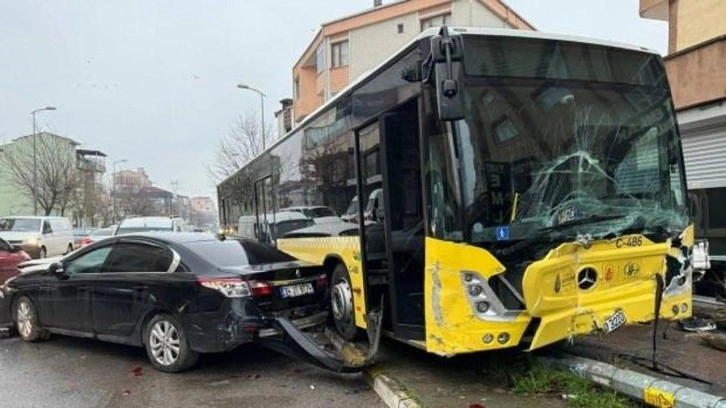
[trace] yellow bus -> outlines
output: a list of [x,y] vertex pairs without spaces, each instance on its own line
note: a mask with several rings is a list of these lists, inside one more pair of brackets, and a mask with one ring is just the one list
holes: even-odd
[[277,247],[295,257],[326,266],[330,293],[330,320],[340,336],[349,341],[368,329],[371,312],[382,316],[382,333],[435,354],[448,356],[517,346],[530,350],[594,331],[610,332],[628,324],[690,317],[693,274],[708,265],[707,244],[695,241],[687,209],[683,155],[669,87],[661,56],[648,49],[596,40],[524,31],[445,27],[426,30],[391,57],[332,98],[262,154],[218,186],[221,224],[232,232],[241,217],[254,216],[260,225],[274,224],[275,213],[285,207],[326,206],[346,221],[317,224],[274,237]]

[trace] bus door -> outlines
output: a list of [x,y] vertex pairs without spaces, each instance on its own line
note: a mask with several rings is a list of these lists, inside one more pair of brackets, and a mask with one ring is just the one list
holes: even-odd
[[269,228],[269,221],[273,221],[267,219],[268,215],[272,211],[272,202],[270,194],[271,188],[271,177],[268,176],[255,182],[255,213],[256,217],[255,228],[255,235],[258,241],[262,243],[274,245],[274,241],[271,236]]
[[424,297],[424,227],[423,218],[421,164],[418,99],[414,99],[382,117],[381,124],[383,144],[383,200],[385,209],[383,219],[387,240],[387,257],[390,296],[393,307],[393,331],[396,336],[411,340],[425,340]]
[[384,302],[384,329],[398,337],[414,340],[424,340],[425,336],[423,287],[424,283],[423,223],[418,120],[418,104],[415,100],[391,112],[385,114],[376,122],[357,131],[357,150],[356,159],[360,175],[358,196],[363,198],[359,206],[359,219],[365,220],[361,227],[361,236],[365,246],[362,251],[366,286],[365,291],[368,310],[378,309],[382,298]]

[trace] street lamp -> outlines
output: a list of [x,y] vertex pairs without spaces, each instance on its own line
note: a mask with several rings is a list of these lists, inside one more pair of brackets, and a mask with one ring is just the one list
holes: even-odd
[[261,109],[261,114],[262,148],[263,152],[266,148],[265,122],[264,117],[264,100],[265,94],[259,90],[255,88],[249,86],[245,84],[239,84],[236,86],[240,89],[250,90],[257,93],[260,95]]
[[116,188],[115,179],[116,169],[116,165],[122,163],[126,163],[127,161],[126,159],[122,159],[113,162],[112,165],[112,211],[111,220],[112,224],[115,223],[116,211]]
[[37,216],[38,197],[37,192],[37,164],[36,141],[37,130],[36,123],[36,119],[35,114],[41,111],[54,111],[57,109],[51,105],[46,107],[37,109],[31,112],[33,128],[33,197],[34,203],[33,210],[33,214]]

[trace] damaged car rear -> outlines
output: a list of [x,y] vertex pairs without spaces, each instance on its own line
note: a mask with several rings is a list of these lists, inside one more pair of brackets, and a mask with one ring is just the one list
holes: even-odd
[[47,340],[51,333],[84,337],[144,347],[152,364],[161,371],[176,372],[192,367],[200,353],[228,351],[244,343],[265,339],[265,344],[276,343],[276,349],[285,349],[325,367],[344,371],[333,357],[317,349],[301,329],[321,325],[328,315],[323,306],[328,293],[328,284],[321,267],[298,260],[277,250],[244,239],[221,239],[209,234],[150,233],[119,236],[92,244],[42,268],[35,264],[0,288],[0,325],[13,326],[25,341]]

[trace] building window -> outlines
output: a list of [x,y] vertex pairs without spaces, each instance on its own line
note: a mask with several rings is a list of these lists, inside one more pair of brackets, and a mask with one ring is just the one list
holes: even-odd
[[296,77],[294,80],[293,95],[293,97],[296,101],[299,97],[300,92],[299,85],[299,77]]
[[326,65],[325,62],[325,49],[323,45],[324,44],[320,44],[317,49],[316,52],[316,59],[317,73],[320,74],[324,70]]
[[398,34],[402,34],[404,31],[404,24],[400,23],[398,24],[397,25],[397,32]]
[[349,43],[346,39],[345,41],[336,42],[331,45],[331,65],[333,68],[337,67],[348,66],[349,62]]
[[443,14],[427,18],[421,20],[421,32],[428,28],[444,26],[444,25],[449,26],[451,25],[451,13]]

